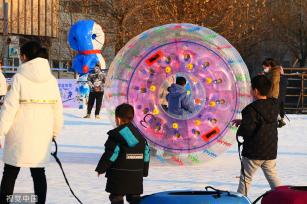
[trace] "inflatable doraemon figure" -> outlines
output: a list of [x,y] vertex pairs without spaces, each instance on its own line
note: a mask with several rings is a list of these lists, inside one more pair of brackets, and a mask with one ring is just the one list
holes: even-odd
[[71,48],[79,53],[74,58],[72,67],[75,71],[81,75],[86,74],[93,71],[96,64],[100,64],[101,69],[105,69],[105,63],[104,59],[101,54],[101,49],[103,45],[105,40],[105,36],[101,26],[96,23],[92,20],[80,20],[71,26],[68,37],[68,41]]
[[85,75],[80,76],[77,81],[77,90],[76,88],[77,94],[78,92],[77,98],[79,105],[79,109],[82,109],[87,106],[86,105],[88,101],[90,90],[90,88],[87,82],[87,74],[83,74]]

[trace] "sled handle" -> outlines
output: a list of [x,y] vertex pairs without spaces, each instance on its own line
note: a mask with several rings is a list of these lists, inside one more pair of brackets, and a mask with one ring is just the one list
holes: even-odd
[[210,188],[211,189],[217,193],[219,198],[221,195],[221,193],[227,193],[228,197],[229,196],[231,195],[229,191],[225,191],[217,189],[211,186],[206,186],[205,189],[207,192]]
[[54,137],[52,140],[53,144],[54,142],[55,147],[55,151],[50,153],[52,154],[50,155],[57,156],[58,150],[58,146],[56,141]]
[[78,203],[83,204],[81,200],[77,197],[72,189],[68,180],[65,173],[62,165],[60,160],[57,155],[58,151],[58,146],[56,141],[54,137],[52,140],[54,143],[55,147],[55,151],[50,154],[54,157],[54,158],[58,164],[61,170],[64,177],[66,183],[70,190],[70,191],[74,197],[75,197],[78,202]]

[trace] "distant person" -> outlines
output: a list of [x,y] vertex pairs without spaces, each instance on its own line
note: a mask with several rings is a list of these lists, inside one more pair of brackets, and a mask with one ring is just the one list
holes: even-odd
[[182,116],[189,113],[193,113],[194,109],[195,109],[193,100],[191,99],[191,95],[188,95],[188,94],[185,88],[186,84],[186,79],[183,77],[176,77],[176,83],[171,85],[168,89],[169,93],[166,97],[168,102],[168,111],[169,113]]
[[30,41],[21,46],[20,51],[20,57],[22,64],[13,78],[11,88],[4,101],[0,114],[0,141],[5,138],[4,150],[3,153],[4,169],[0,189],[0,203],[3,204],[9,203],[7,198],[13,194],[15,183],[21,167],[31,168],[30,169],[34,185],[34,192],[38,199],[37,203],[42,204],[46,202],[47,184],[45,173],[45,169],[50,155],[52,138],[59,136],[63,123],[63,106],[57,81],[53,76],[47,59],[37,56],[42,56],[46,57],[46,49],[42,48],[38,42]]
[[140,196],[143,192],[143,177],[148,177],[149,162],[150,156],[149,151],[149,147],[143,135],[133,123],[134,114],[134,110],[132,106],[128,104],[120,104],[115,111],[115,119],[117,127],[108,132],[108,138],[105,144],[105,150],[97,166],[95,171],[98,172],[98,176],[105,173],[107,178],[106,191],[110,193],[109,198],[112,204],[123,204],[124,202],[123,198],[125,195],[127,201],[132,204],[136,204],[140,200]]
[[105,75],[100,68],[99,65],[96,65],[94,69],[94,73],[90,73],[88,76],[88,84],[90,88],[90,92],[89,97],[87,109],[87,115],[83,118],[90,118],[91,112],[95,102],[96,101],[95,117],[96,119],[100,119],[100,116],[99,116],[102,104],[103,97],[104,91]]
[[6,79],[2,72],[2,62],[0,59],[0,108],[3,103],[4,98],[7,92],[7,84]]
[[282,184],[277,176],[276,165],[278,138],[277,123],[277,118],[279,111],[278,104],[278,100],[274,98],[268,98],[267,95],[269,94],[271,87],[271,82],[265,75],[260,75],[253,78],[251,82],[252,84],[252,93],[255,99],[255,101],[245,107],[242,112],[242,120],[238,120],[234,121],[239,128],[237,132],[237,136],[242,136],[244,140],[243,145],[242,160],[244,175],[241,171],[239,186],[237,191],[242,194],[247,195],[254,175],[259,168],[263,169],[264,174],[272,189]]
[[278,127],[282,127],[286,124],[284,120],[285,115],[284,106],[287,87],[288,80],[284,73],[282,66],[274,59],[272,58],[268,58],[263,61],[262,66],[263,66],[264,74],[270,79],[272,83],[272,87],[269,94],[269,97],[273,97],[279,100],[279,102],[280,114],[279,112],[280,117],[278,121]]

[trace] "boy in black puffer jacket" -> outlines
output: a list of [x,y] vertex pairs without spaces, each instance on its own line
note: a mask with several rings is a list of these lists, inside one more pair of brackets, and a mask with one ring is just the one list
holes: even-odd
[[243,156],[242,161],[244,172],[241,176],[238,188],[238,192],[246,195],[251,184],[253,176],[259,167],[263,170],[265,176],[269,183],[271,188],[278,186],[281,184],[276,172],[277,142],[278,144],[277,120],[279,112],[278,99],[267,97],[271,88],[271,82],[266,76],[260,75],[252,79],[252,91],[253,95],[256,100],[244,108],[242,112],[242,120],[235,122],[240,126],[236,135],[244,137],[242,156]]
[[120,104],[115,111],[115,116],[116,124],[118,127],[108,132],[109,136],[105,144],[105,151],[98,164],[95,171],[98,172],[98,176],[106,172],[107,182],[106,187],[106,191],[110,193],[109,197],[112,204],[124,204],[123,197],[126,196],[127,201],[132,204],[136,204],[140,201],[140,196],[143,192],[143,177],[148,176],[149,162],[149,147],[143,135],[135,126],[132,122],[134,115],[134,110],[132,106],[128,104]]

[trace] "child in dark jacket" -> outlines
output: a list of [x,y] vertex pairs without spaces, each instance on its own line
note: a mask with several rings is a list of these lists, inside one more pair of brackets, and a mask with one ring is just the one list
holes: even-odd
[[277,142],[278,144],[277,120],[279,112],[278,99],[267,97],[271,88],[271,82],[266,76],[260,75],[252,79],[252,94],[256,100],[244,108],[242,112],[242,120],[236,122],[239,127],[237,134],[238,136],[242,136],[244,140],[243,144],[242,161],[244,173],[241,171],[240,181],[237,192],[247,195],[253,176],[259,167],[263,170],[264,174],[272,189],[281,184],[276,172]]
[[98,176],[106,172],[107,182],[106,187],[106,191],[110,193],[109,197],[112,204],[124,204],[123,197],[126,196],[126,200],[130,203],[136,204],[140,201],[140,196],[143,192],[143,177],[148,176],[149,162],[150,155],[149,154],[149,147],[142,133],[137,129],[133,123],[134,114],[134,110],[132,106],[128,104],[120,104],[115,111],[115,120],[118,127],[109,131],[108,134],[109,136],[105,144],[105,151],[98,164],[95,171],[98,172]]

